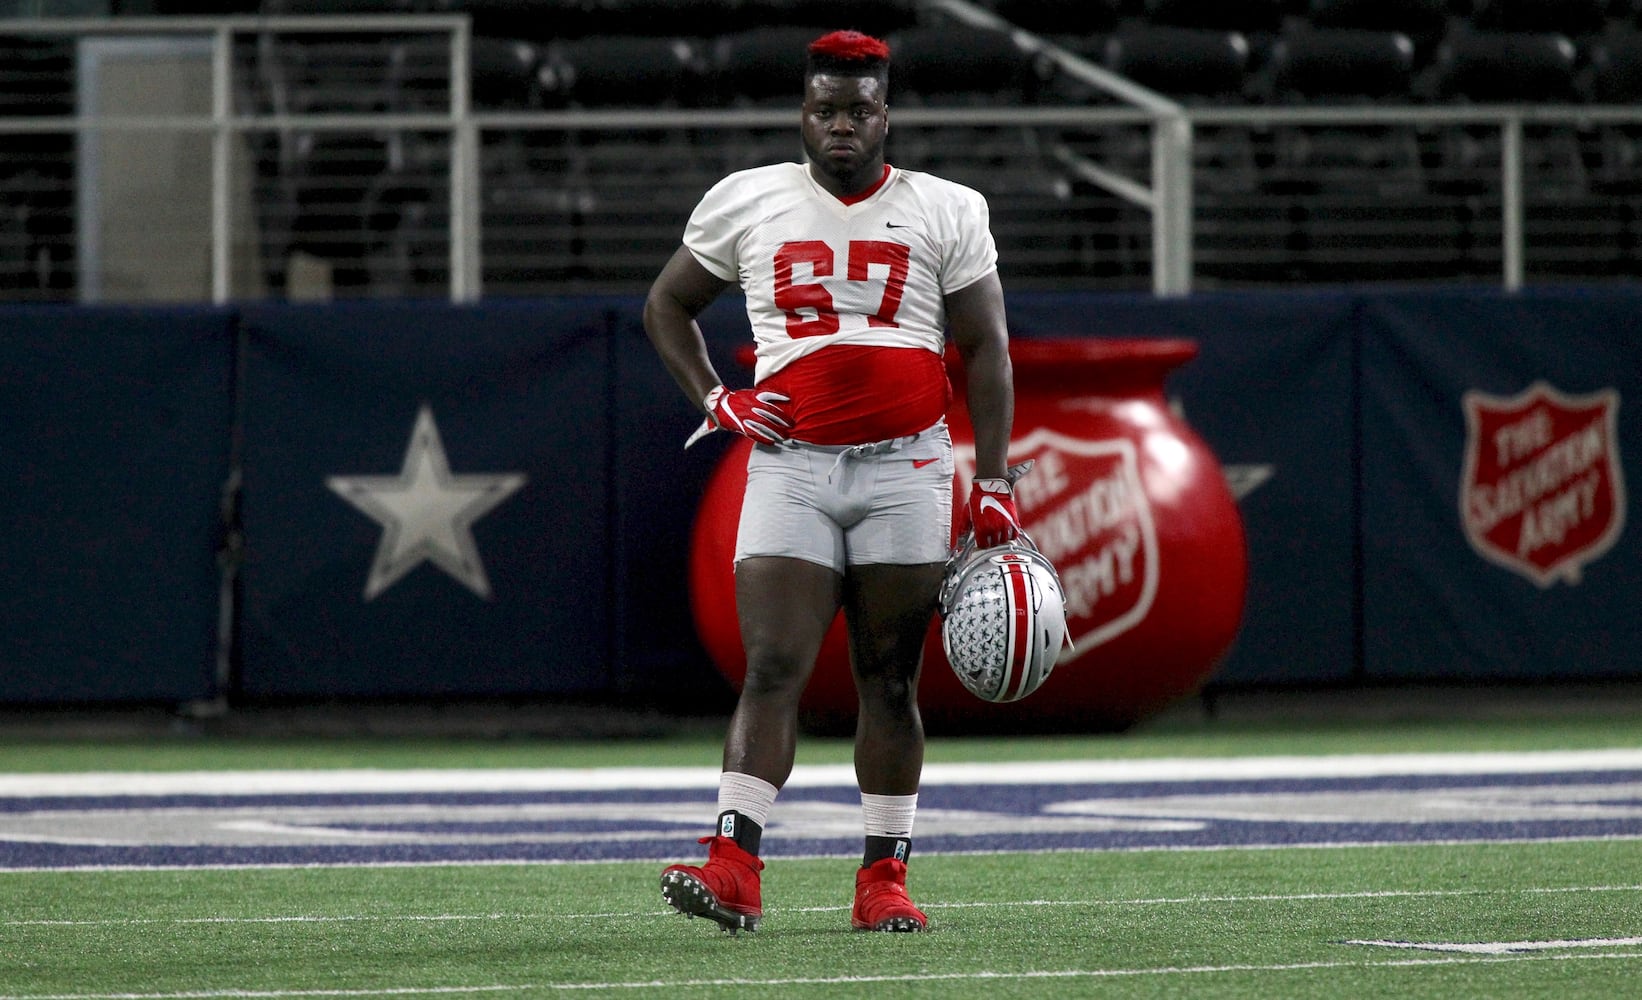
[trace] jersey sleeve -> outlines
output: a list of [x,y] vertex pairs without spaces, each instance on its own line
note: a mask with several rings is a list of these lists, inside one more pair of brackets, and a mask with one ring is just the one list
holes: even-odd
[[951,215],[947,222],[951,226],[952,236],[942,267],[941,286],[945,292],[959,291],[996,269],[998,256],[994,239],[990,231],[989,208],[984,196],[975,190],[953,184],[954,195],[947,203]]
[[718,182],[706,193],[693,211],[686,225],[683,243],[703,267],[722,280],[733,282],[738,280],[739,270],[738,247],[741,232],[737,178],[732,175]]

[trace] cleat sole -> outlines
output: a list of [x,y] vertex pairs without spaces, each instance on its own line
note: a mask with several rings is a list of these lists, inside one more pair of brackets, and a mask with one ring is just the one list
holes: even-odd
[[926,929],[924,924],[911,917],[892,917],[881,920],[875,924],[855,924],[855,930],[875,932],[921,932]]
[[690,918],[700,916],[718,923],[722,929],[734,936],[739,930],[756,931],[761,916],[744,913],[725,907],[706,885],[686,872],[670,871],[661,875],[661,893],[665,902],[674,909]]

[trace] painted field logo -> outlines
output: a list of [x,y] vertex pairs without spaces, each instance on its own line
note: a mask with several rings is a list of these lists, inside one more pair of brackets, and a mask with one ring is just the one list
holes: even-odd
[[[1034,459],[1034,469],[1016,484],[1015,496],[1023,527],[1061,575],[1068,632],[1075,649],[1062,653],[1062,662],[1075,659],[1143,622],[1153,605],[1159,580],[1159,551],[1151,507],[1140,479],[1135,443],[1127,439],[1083,440],[1038,427],[1010,444],[1010,460]],[[965,480],[973,471],[973,448],[959,458]],[[968,481],[964,481],[959,496],[968,496]]]
[[1482,556],[1547,588],[1560,579],[1571,585],[1579,583],[1583,566],[1601,557],[1622,533],[1626,500],[1616,432],[1619,394],[1611,389],[1577,397],[1565,395],[1544,382],[1536,382],[1516,397],[1500,398],[1473,391],[1463,397],[1467,429],[1465,464],[1460,493],[1460,514],[1469,543]]

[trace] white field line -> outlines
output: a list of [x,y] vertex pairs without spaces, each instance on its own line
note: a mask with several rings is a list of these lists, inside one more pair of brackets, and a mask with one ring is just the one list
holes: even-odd
[[634,990],[674,991],[689,989],[753,988],[921,983],[971,983],[1216,975],[1240,973],[1278,973],[1336,969],[1401,968],[1532,961],[1573,961],[1642,959],[1642,951],[1569,954],[1515,954],[1500,956],[1462,956],[1373,961],[1326,961],[1272,964],[1238,964],[1149,968],[952,973],[859,976],[707,979],[514,984],[429,987],[402,986],[370,989],[224,990],[135,993],[0,994],[0,1000],[278,1000],[282,998],[443,996]]
[[1420,942],[1385,940],[1347,940],[1343,944],[1401,949],[1487,955],[1502,955],[1541,951],[1555,951],[1584,948],[1609,948],[1642,945],[1642,937],[1626,937],[1508,942]]
[[[647,857],[575,859],[518,857],[419,861],[380,861],[176,864],[104,864],[24,866],[0,866],[0,875],[11,874],[193,872],[272,870],[444,868],[518,866],[544,867],[608,864],[668,864],[678,861],[676,854]],[[1243,851],[1324,850],[1471,846],[1501,844],[1522,845],[1579,842],[1626,842],[1642,840],[1642,834],[1598,835],[1572,834],[1565,836],[1508,839],[1490,837],[1413,840],[1295,841],[1276,844],[1157,845],[1089,848],[1058,848],[1028,852],[1033,854],[1082,853],[1213,853]],[[1015,852],[995,850],[920,850],[919,857],[986,856]],[[831,853],[781,854],[781,860],[828,860],[856,856],[852,849]]]
[[[1593,886],[1515,887],[1492,889],[1374,890],[1351,892],[1148,897],[1121,899],[1033,900],[998,902],[921,902],[925,910],[1053,908],[1137,907],[1239,903],[1273,903],[1373,899],[1410,899],[1518,895],[1642,893],[1642,884]],[[0,927],[62,927],[302,924],[394,922],[415,923],[619,919],[675,917],[673,910],[658,908],[653,910],[567,913],[556,911],[462,914],[373,914],[281,915],[257,917],[133,918],[82,920],[23,919],[0,920]],[[1347,940],[1346,944],[1449,950],[1460,949],[1401,942]],[[782,908],[782,912],[795,913],[841,912],[849,908],[845,905]],[[1642,944],[1642,939],[1621,939],[1621,943]]]
[[[213,796],[639,790],[717,789],[718,767],[611,767],[607,768],[389,769],[273,770],[139,773],[105,772],[0,775],[0,797],[209,795]],[[1035,785],[1367,777],[1409,775],[1471,775],[1642,770],[1642,748],[1574,751],[1378,754],[1220,758],[1178,758],[929,764],[923,769],[923,785]],[[855,787],[853,765],[799,765],[785,787]]]

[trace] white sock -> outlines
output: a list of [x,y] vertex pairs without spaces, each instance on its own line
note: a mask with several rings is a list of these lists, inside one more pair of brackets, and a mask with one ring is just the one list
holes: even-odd
[[882,795],[862,792],[861,797],[865,835],[892,838],[910,838],[916,810],[918,795]]
[[773,785],[753,775],[726,771],[721,773],[717,803],[719,814],[729,811],[738,812],[761,828],[765,826],[779,790]]

